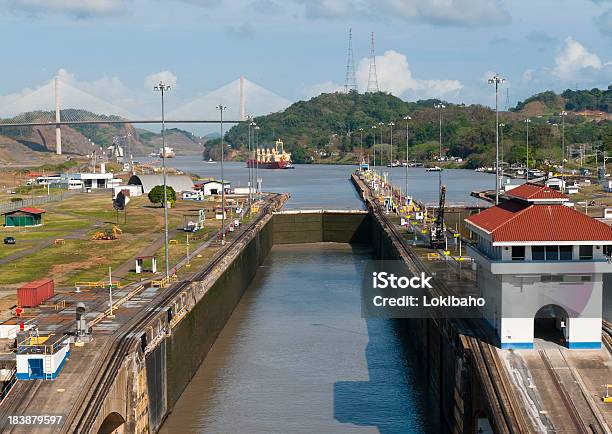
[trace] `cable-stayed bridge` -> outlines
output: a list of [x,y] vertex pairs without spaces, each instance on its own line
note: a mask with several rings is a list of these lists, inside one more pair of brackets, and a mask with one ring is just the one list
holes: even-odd
[[[48,83],[34,90],[2,98],[4,102],[0,122],[0,135],[3,128],[56,126],[56,154],[62,154],[60,126],[108,124],[161,124],[161,113],[156,116],[147,116],[106,100],[71,83],[56,77]],[[196,97],[190,101],[177,107],[167,107],[164,122],[171,124],[220,124],[220,118],[216,107],[220,104],[228,107],[224,115],[224,123],[235,124],[246,120],[247,112],[251,117],[278,111],[288,107],[290,101],[242,77],[218,89]],[[150,112],[159,111],[159,99],[148,101]]]

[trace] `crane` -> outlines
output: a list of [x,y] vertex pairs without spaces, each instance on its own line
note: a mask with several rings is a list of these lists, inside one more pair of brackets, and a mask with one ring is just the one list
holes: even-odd
[[439,205],[434,225],[431,227],[430,238],[430,243],[431,247],[436,249],[441,248],[445,248],[446,243],[445,236],[444,212],[445,210],[445,201],[446,187],[441,184],[439,194]]

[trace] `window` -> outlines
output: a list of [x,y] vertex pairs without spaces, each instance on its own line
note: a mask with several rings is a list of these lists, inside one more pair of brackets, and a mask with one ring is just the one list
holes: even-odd
[[572,260],[572,254],[573,246],[559,246],[560,260]]
[[563,275],[542,275],[540,280],[542,281],[540,282],[563,282]]
[[512,249],[512,260],[524,260],[525,258],[525,246],[513,246]]
[[579,248],[579,259],[582,260],[591,260],[593,257],[593,246],[591,245],[580,245]]
[[558,246],[545,246],[546,260],[548,261],[555,260],[559,260],[559,251]]
[[541,261],[545,260],[544,246],[532,246],[532,260],[537,261]]
[[581,276],[581,281],[584,282],[588,282],[592,280],[592,276],[588,275],[583,275],[585,276]]

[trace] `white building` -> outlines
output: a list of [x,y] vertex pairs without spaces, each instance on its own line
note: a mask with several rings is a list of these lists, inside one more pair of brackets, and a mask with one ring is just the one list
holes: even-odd
[[572,349],[601,348],[602,286],[603,274],[612,272],[612,263],[605,253],[612,244],[612,228],[563,204],[570,199],[565,195],[544,185],[527,183],[505,193],[507,200],[465,220],[477,241],[467,249],[477,264],[477,283],[486,302],[483,314],[496,331],[502,348],[533,349],[534,336],[559,342]]
[[199,190],[197,191],[190,190],[186,191],[182,191],[182,199],[185,200],[195,200],[200,201],[204,199],[204,195],[203,191]]
[[17,380],[53,380],[58,376],[69,355],[69,337],[65,335],[56,335],[52,334],[44,335],[34,334],[30,332],[21,332],[17,335],[16,376]]
[[[128,185],[140,186],[142,194],[147,194],[155,187],[164,183],[163,178],[163,174],[154,174],[150,175],[132,175],[128,181]],[[191,178],[185,175],[180,175],[166,174],[166,185],[173,188],[176,193],[181,193],[184,191],[190,191],[194,189],[194,184]]]
[[84,189],[109,189],[119,185],[123,182],[119,179],[114,179],[113,173],[66,173],[68,174],[61,174],[60,185],[68,185],[68,189],[75,189],[70,187],[70,185],[77,186],[79,181]]
[[221,181],[213,180],[206,181],[200,181],[196,183],[196,189],[201,190],[204,194],[206,196],[221,194],[222,184],[226,194],[229,194],[231,190],[231,183],[226,181],[222,183]]
[[605,192],[612,193],[612,179],[608,179],[610,178],[600,181],[601,185]]
[[119,192],[123,192],[125,196],[134,197],[141,196],[142,194],[142,190],[141,186],[131,185],[121,185],[113,187],[113,199],[116,198]]

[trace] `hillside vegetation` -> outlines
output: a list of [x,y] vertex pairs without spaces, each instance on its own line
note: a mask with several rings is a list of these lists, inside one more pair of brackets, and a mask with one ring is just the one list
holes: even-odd
[[[335,161],[355,162],[359,155],[362,135],[364,152],[371,155],[375,140],[377,152],[382,142],[387,157],[391,141],[391,121],[395,124],[393,128],[394,158],[406,158],[406,121],[402,119],[408,114],[412,119],[408,121],[409,151],[410,158],[422,161],[434,159],[439,153],[439,110],[433,107],[440,100],[426,100],[407,102],[383,92],[362,94],[352,92],[326,94],[293,104],[284,111],[256,118],[260,146],[271,146],[276,138],[281,138],[293,155],[296,162],[321,161],[320,154],[336,157]],[[524,162],[526,153],[526,133],[525,116],[532,114],[522,112],[529,104],[538,103],[547,107],[543,114],[533,116],[529,132],[531,157],[541,160],[561,160],[561,118],[558,114],[564,106],[570,113],[565,120],[565,136],[567,145],[584,143],[598,145],[612,154],[612,122],[608,120],[595,121],[588,117],[575,114],[569,106],[588,99],[583,93],[610,95],[610,89],[606,91],[586,91],[570,100],[550,92],[545,92],[527,100],[512,111],[500,113],[500,120],[504,159],[509,162]],[[478,105],[460,105],[443,102],[446,108],[442,109],[442,133],[443,155],[458,157],[468,161],[468,168],[491,163],[494,159],[495,141],[495,112],[489,108]],[[244,151],[248,145],[248,128],[245,123],[230,128],[225,138],[232,149]],[[597,96],[597,106],[601,107],[607,97]],[[218,141],[210,141],[206,147],[218,145]],[[586,107],[585,103],[580,103],[579,108]]]

